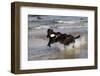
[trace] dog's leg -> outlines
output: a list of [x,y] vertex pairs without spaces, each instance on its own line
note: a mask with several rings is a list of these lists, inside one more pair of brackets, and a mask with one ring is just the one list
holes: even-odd
[[66,47],[66,45],[64,45],[64,50]]
[[74,49],[74,45],[73,43],[73,47]]
[[74,49],[75,47],[74,44],[75,46],[75,42],[74,40],[73,47]]
[[47,45],[47,46],[51,47],[50,41]]
[[47,45],[47,46],[51,47],[51,39],[49,39],[49,41]]
[[74,47],[75,41],[75,39],[73,42],[73,49],[75,46]]

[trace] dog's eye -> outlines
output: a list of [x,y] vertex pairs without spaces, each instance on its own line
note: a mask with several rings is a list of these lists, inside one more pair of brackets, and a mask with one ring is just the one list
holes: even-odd
[[56,34],[51,34],[50,37],[54,37],[55,35]]

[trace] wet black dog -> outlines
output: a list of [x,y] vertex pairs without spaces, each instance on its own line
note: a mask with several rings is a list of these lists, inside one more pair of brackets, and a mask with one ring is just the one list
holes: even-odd
[[[75,39],[79,38],[81,36],[79,35],[76,37],[75,37],[71,35],[63,34],[59,32],[54,32],[53,29],[48,29],[47,32],[47,38],[49,38],[48,46],[51,47],[51,43],[52,44],[56,42],[59,42],[63,44],[65,45],[63,46],[68,45],[71,43],[75,43]],[[73,45],[73,47],[74,47],[74,46]]]

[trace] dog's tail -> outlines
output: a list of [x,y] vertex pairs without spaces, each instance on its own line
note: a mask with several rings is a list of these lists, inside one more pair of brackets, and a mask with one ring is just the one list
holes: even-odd
[[80,38],[80,35],[79,35],[75,37],[73,38],[75,39]]

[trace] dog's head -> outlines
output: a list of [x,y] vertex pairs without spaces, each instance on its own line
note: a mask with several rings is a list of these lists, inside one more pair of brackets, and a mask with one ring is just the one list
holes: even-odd
[[47,32],[47,38],[55,38],[53,37],[57,38],[61,36],[62,34],[59,32],[54,32],[53,29],[48,29]]
[[51,37],[52,36],[53,37],[54,36],[53,32],[54,33],[53,29],[48,29],[47,32],[47,38]]
[[49,29],[48,28],[47,33],[51,33],[54,32],[53,29]]

